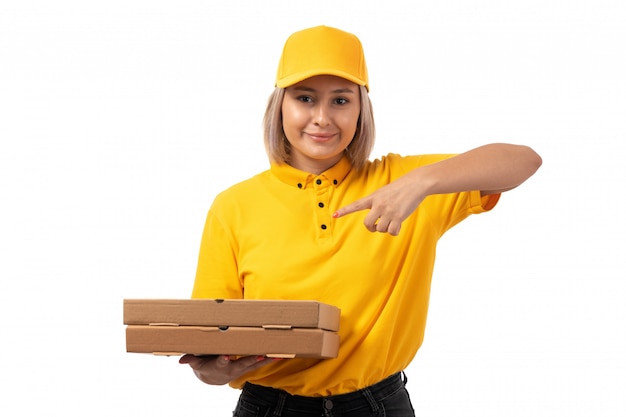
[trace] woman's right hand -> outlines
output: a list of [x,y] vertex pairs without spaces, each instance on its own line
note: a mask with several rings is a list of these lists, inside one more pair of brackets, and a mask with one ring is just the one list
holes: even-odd
[[273,362],[274,359],[261,356],[247,356],[236,359],[227,355],[197,356],[190,354],[185,354],[179,359],[179,363],[184,364],[188,364],[193,370],[198,379],[207,384],[214,385],[223,385],[228,383],[251,371],[259,368]]

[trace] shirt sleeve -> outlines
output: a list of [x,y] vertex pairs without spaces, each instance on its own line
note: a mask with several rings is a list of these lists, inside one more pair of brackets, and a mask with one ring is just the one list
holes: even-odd
[[[441,235],[454,226],[472,214],[479,214],[489,211],[494,208],[499,199],[500,194],[482,196],[479,190],[446,194],[438,194],[427,197],[418,209],[423,213],[426,213],[432,221],[431,226],[438,230]],[[455,156],[457,154],[437,154],[419,155],[403,157],[391,153],[388,157],[391,163],[390,165],[396,164],[402,169],[399,173],[395,172],[394,177],[405,174],[411,170],[419,167],[432,164]]]
[[202,237],[195,281],[192,293],[192,298],[212,298],[235,299],[243,298],[242,282],[239,278],[237,263],[237,250],[234,238],[228,229],[214,212],[210,210],[207,217]]
[[472,191],[470,194],[470,201],[469,210],[471,214],[478,214],[489,211],[495,207],[501,195],[500,193],[482,196],[481,195],[480,191]]

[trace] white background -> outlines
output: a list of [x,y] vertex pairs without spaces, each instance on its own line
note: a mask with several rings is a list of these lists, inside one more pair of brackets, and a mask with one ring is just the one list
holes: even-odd
[[485,143],[500,141],[529,144],[543,156],[544,166],[527,183],[505,195],[493,213],[472,217],[441,239],[425,343],[408,371],[410,391],[418,416],[626,416],[626,281],[623,203],[625,168],[622,148],[626,138],[626,7],[622,0],[430,1],[74,1],[2,1],[0,7],[0,367],[0,414],[13,416],[102,414],[120,416],[230,416],[237,393],[234,389],[205,386],[174,358],[125,353],[122,298],[188,298],[191,290],[205,213],[217,192],[268,167],[262,143],[261,120],[284,39],[294,31],[323,23],[356,33],[363,42],[370,69],[371,93],[377,118],[378,140],[373,156],[396,153],[460,152]]

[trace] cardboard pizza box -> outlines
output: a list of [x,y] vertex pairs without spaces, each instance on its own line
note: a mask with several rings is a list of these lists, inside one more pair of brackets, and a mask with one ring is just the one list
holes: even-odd
[[298,358],[334,358],[338,355],[339,337],[337,333],[321,329],[306,328],[294,328],[288,329],[253,327],[174,326],[162,325],[129,325],[126,329],[126,346],[128,352],[157,354],[164,355],[178,355],[186,353],[200,355],[224,354],[241,356],[260,355],[271,357]]
[[192,299],[124,299],[124,325],[135,325],[162,324],[184,326],[217,326],[292,328],[317,328],[336,332],[339,328],[340,308],[316,301],[298,300]]

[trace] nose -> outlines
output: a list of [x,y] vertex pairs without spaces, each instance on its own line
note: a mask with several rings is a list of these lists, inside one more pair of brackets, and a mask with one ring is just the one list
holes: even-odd
[[330,124],[329,117],[329,110],[324,104],[320,104],[314,108],[313,120],[316,125],[324,127]]

